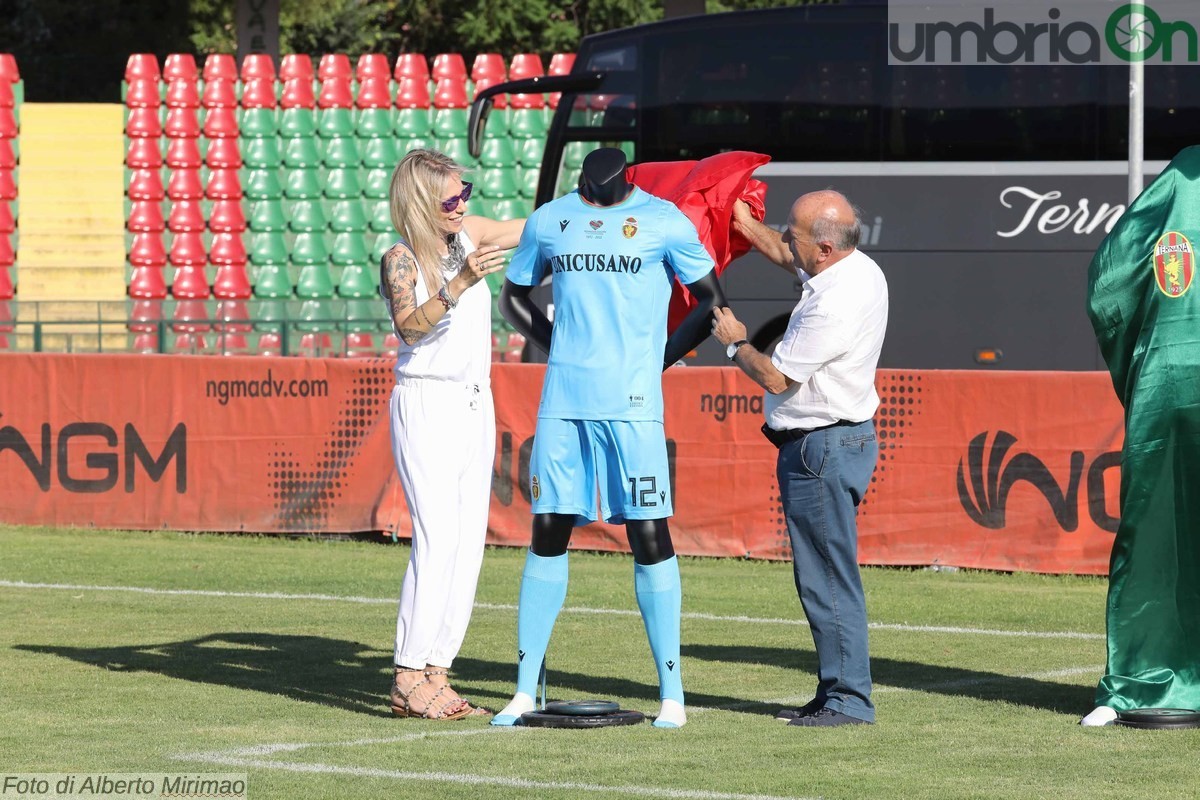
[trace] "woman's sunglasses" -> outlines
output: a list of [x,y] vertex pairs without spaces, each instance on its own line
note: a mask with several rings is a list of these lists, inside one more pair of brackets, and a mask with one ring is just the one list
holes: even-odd
[[473,183],[469,182],[463,182],[463,188],[461,193],[441,202],[441,207],[444,213],[450,213],[456,209],[460,201],[465,202],[469,200],[473,189]]

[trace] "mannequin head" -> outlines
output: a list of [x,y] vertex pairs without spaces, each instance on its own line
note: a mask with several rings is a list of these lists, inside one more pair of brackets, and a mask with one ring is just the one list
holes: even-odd
[[618,148],[604,147],[591,152],[584,158],[581,174],[580,195],[587,201],[598,206],[609,206],[617,204],[626,198],[634,187],[626,181],[625,173],[627,164],[624,152]]

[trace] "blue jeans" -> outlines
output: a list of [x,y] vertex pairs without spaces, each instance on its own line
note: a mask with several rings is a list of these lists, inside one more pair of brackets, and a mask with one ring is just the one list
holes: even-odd
[[872,420],[863,423],[821,429],[783,445],[778,454],[777,475],[793,553],[795,583],[811,630],[818,659],[819,680],[816,697],[831,709],[873,723],[876,714],[872,701],[865,600],[857,560],[857,507],[867,488],[878,458],[878,444]]

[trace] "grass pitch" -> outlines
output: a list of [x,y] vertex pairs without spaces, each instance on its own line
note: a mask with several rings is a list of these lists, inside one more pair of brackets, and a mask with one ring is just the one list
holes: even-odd
[[[342,541],[0,527],[0,763],[4,772],[248,773],[247,798],[698,798],[1179,798],[1196,796],[1199,732],[1078,728],[1104,664],[1103,579],[879,569],[865,570],[879,724],[827,730],[790,728],[772,718],[778,707],[807,702],[814,686],[815,657],[787,564],[684,558],[683,666],[690,724],[674,732],[638,726],[593,730],[495,729],[481,719],[446,723],[393,719],[386,708],[397,594],[409,552],[405,546]],[[571,586],[549,652],[551,699],[611,698],[648,714],[657,710],[657,681],[633,593],[631,559],[626,556],[571,553]],[[485,559],[472,626],[453,672],[456,687],[469,699],[498,709],[513,692],[517,592],[524,551],[492,548]]]

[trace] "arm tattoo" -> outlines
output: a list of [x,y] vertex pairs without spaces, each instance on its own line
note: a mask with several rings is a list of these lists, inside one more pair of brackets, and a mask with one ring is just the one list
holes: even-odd
[[403,247],[393,247],[384,257],[384,272],[390,295],[390,304],[393,321],[401,337],[406,344],[413,345],[429,332],[405,325],[417,307],[415,296],[415,285],[419,275],[415,261],[410,251]]
[[435,324],[429,319],[426,313],[420,305],[416,310],[416,315],[420,317],[423,322],[431,331]]

